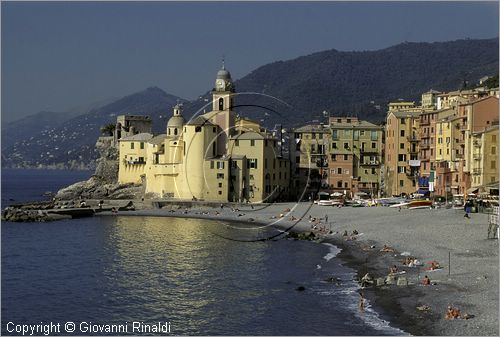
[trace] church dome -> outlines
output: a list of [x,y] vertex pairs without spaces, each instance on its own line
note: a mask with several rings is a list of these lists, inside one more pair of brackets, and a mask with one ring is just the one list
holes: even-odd
[[231,75],[230,75],[229,71],[226,70],[224,66],[221,67],[223,68],[219,70],[217,74],[217,79],[229,80],[231,79]]
[[185,124],[185,120],[183,116],[181,115],[175,115],[170,118],[167,124],[167,128],[180,128]]

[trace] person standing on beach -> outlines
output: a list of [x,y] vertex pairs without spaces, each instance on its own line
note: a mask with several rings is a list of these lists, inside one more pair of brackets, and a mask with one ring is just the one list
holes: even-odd
[[328,224],[328,216],[326,213],[325,218],[325,223]]
[[362,312],[364,312],[364,299],[363,294],[361,291],[359,294],[359,310]]

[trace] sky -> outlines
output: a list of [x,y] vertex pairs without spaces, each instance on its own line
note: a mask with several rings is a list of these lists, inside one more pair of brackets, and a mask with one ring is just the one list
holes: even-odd
[[211,89],[223,56],[234,80],[241,78],[260,66],[275,61],[291,59],[323,50],[336,49],[341,51],[382,49],[405,41],[416,42],[446,41],[467,38],[486,38],[499,37],[498,2],[272,2],[15,2],[1,1],[1,110],[2,124],[43,110],[60,112],[99,101],[130,94],[155,85],[169,93],[187,99],[193,99]]

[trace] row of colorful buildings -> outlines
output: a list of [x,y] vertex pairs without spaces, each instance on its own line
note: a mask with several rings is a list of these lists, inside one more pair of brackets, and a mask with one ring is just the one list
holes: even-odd
[[285,131],[286,139],[282,139],[282,132],[270,132],[256,122],[239,116],[233,109],[235,89],[230,74],[223,66],[217,75],[212,93],[212,111],[196,116],[188,121],[183,117],[181,105],[176,105],[163,134],[152,135],[151,118],[144,116],[119,116],[112,141],[119,149],[119,183],[141,183],[147,197],[180,200],[201,200],[223,202],[266,202],[314,198],[319,191],[352,196],[362,193],[373,197],[433,193],[437,195],[468,193],[494,186],[498,189],[498,90],[478,89],[444,93],[432,90],[423,94],[421,103],[398,101],[389,104],[385,125],[378,125],[352,117],[329,117],[325,123],[315,123]]

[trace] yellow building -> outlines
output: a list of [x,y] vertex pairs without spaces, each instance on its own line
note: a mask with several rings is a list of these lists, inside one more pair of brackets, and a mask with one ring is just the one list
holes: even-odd
[[[139,145],[142,152],[137,152],[137,145],[127,145],[132,139],[122,139],[120,149],[120,183],[144,181],[146,197],[176,200],[199,200],[223,202],[232,201],[268,202],[276,200],[285,200],[288,193],[288,183],[290,176],[288,160],[283,159],[278,151],[277,139],[255,122],[248,119],[238,118],[233,110],[233,98],[235,91],[230,74],[224,67],[218,72],[213,91],[212,111],[194,117],[186,122],[182,114],[182,105],[174,106],[173,116],[168,121],[165,134],[155,136],[149,135],[145,146]],[[139,165],[132,170],[123,158],[142,158]]]
[[418,160],[419,148],[419,125],[421,112],[409,111],[389,111],[386,123],[385,154],[385,194],[388,196],[405,194],[406,195],[416,192],[420,165],[420,160]]
[[143,183],[141,176],[144,176],[147,154],[147,147],[148,141],[154,136],[149,133],[141,133],[119,139],[119,169],[118,180],[120,184],[132,183],[137,184]]
[[471,163],[472,168],[471,187],[476,188],[500,181],[499,180],[498,159],[498,143],[499,127],[497,125],[480,132],[476,132],[472,134],[472,165]]

